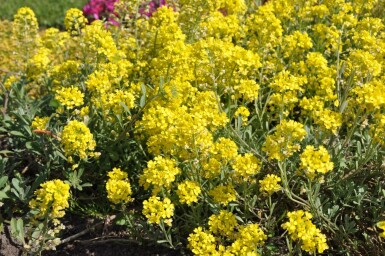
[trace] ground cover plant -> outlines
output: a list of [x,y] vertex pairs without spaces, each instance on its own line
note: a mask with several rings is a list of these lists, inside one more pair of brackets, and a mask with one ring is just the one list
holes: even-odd
[[0,152],[0,193],[2,226],[9,225],[14,239],[22,243],[24,254],[39,254],[45,250],[54,249],[62,242],[63,218],[70,214],[98,218],[125,227],[127,238],[133,241],[150,240],[180,251],[189,251],[196,255],[380,255],[385,253],[384,155],[385,117],[385,77],[383,69],[385,62],[385,1],[306,0],[234,1],[195,0],[157,1],[122,0],[114,2],[111,20],[96,20],[89,24],[80,9],[68,9],[64,21],[66,32],[51,27],[39,33],[37,19],[30,8],[20,8],[12,21],[1,21],[0,70],[1,105]]

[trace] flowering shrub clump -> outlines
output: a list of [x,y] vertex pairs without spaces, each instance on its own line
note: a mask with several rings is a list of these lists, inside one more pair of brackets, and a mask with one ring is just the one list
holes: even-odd
[[[252,1],[248,0],[177,0],[173,1],[122,0],[118,1],[91,1],[84,11],[95,20],[90,24],[80,10],[69,9],[64,22],[65,32],[54,28],[40,29],[31,8],[21,8],[12,21],[0,21],[0,196],[1,218],[12,223],[13,235],[31,252],[36,253],[57,244],[60,224],[55,226],[53,218],[61,218],[65,210],[72,214],[93,215],[126,227],[128,239],[149,238],[177,250],[188,248],[196,255],[299,255],[306,253],[385,255],[383,235],[385,180],[384,171],[385,148],[385,18],[383,14],[384,0],[295,0]],[[49,202],[56,200],[56,187],[60,187],[58,206]],[[73,193],[71,198],[60,194],[70,188]],[[24,229],[31,238],[22,237]]]

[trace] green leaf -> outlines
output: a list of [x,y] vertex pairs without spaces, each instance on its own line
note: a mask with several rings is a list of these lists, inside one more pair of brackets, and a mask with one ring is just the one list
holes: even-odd
[[53,98],[54,99],[51,99],[50,103],[49,101],[49,106],[52,107],[56,108],[60,106],[60,102]]
[[85,187],[91,187],[94,186],[90,183],[84,183],[80,186]]
[[25,147],[30,150],[33,149],[32,143],[33,142],[29,141],[27,143],[26,141]]
[[19,188],[20,182],[18,179],[14,178],[12,180],[12,184],[15,189],[18,190],[19,190],[20,186]]
[[12,218],[11,221],[11,231],[12,235],[18,239],[18,240],[24,244],[25,243],[24,236],[24,224],[22,219],[21,218],[17,219],[16,218]]
[[122,102],[119,102],[119,103],[124,109],[127,113],[131,114],[129,109],[127,105]]
[[18,137],[22,137],[25,138],[25,135],[22,133],[18,131],[10,131],[10,134]]
[[8,176],[4,176],[0,178],[0,188],[4,187],[4,186],[8,180]]
[[29,136],[32,136],[32,132],[30,126],[26,125],[23,126],[23,127],[26,132],[27,132]]
[[8,150],[7,150],[2,150],[1,149],[0,154],[11,154],[15,152]]
[[23,244],[25,240],[24,237],[24,227],[23,218],[22,220],[21,218],[17,220],[17,229],[19,234],[18,236],[21,242],[22,240]]
[[17,220],[16,218],[12,218],[10,224],[11,229],[11,233],[16,236],[17,234],[17,227],[16,222],[17,224]]
[[143,84],[141,85],[142,95],[140,99],[140,104],[139,104],[142,109],[145,105],[146,101],[146,86]]
[[6,199],[10,197],[5,193],[7,192],[1,191],[0,192],[0,202],[2,199]]
[[118,218],[115,220],[115,223],[118,225],[125,225],[127,222],[125,218],[123,217],[125,216],[122,216]]

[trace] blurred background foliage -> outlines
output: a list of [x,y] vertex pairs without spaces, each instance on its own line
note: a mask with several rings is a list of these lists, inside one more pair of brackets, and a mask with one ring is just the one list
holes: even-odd
[[39,27],[54,27],[63,28],[63,22],[66,10],[70,8],[77,8],[82,9],[87,2],[87,0],[0,0],[0,19],[13,20],[13,17],[19,8],[24,7],[30,7],[34,11],[37,18],[39,22]]

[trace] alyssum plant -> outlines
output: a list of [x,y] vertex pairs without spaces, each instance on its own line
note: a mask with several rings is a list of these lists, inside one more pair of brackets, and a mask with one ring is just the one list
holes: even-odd
[[384,253],[384,197],[385,77],[383,71],[385,52],[385,17],[382,11],[385,4],[384,0],[346,0],[303,1],[271,0],[264,4],[244,0],[226,1],[198,0],[167,1],[150,16],[141,10],[146,1],[122,0],[115,3],[114,10],[119,26],[105,26],[101,20],[89,24],[79,9],[69,9],[64,22],[67,32],[51,28],[40,32],[33,12],[27,8],[20,9],[12,22],[1,22],[0,78],[2,110],[0,140],[3,149],[0,153],[2,220],[24,244],[25,253],[34,253],[53,248],[59,244],[60,218],[67,214],[83,213],[87,217],[108,217],[116,214],[116,224],[127,225],[127,235],[134,239],[140,234],[176,249],[187,248],[197,255],[287,255],[316,254],[379,255]]

